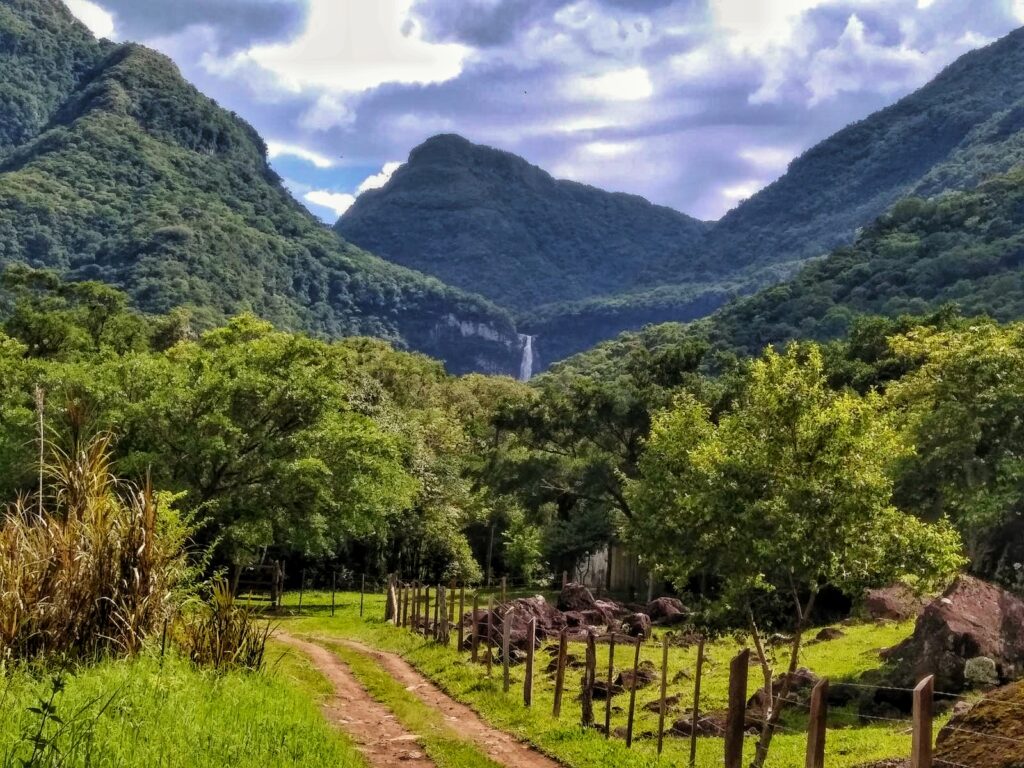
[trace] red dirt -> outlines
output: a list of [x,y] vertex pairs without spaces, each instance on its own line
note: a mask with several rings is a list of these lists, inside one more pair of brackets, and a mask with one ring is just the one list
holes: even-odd
[[326,720],[350,736],[373,768],[435,768],[435,763],[427,757],[418,736],[406,730],[389,710],[372,698],[358,682],[347,667],[332,653],[318,645],[299,639],[278,631],[275,635],[276,639],[308,657],[334,688],[334,692],[322,707]]
[[330,638],[330,642],[336,642],[371,657],[389,674],[430,707],[441,712],[447,721],[451,722],[460,735],[474,744],[491,759],[509,768],[560,768],[561,764],[505,732],[488,725],[474,710],[450,697],[398,655],[373,649],[355,641]]

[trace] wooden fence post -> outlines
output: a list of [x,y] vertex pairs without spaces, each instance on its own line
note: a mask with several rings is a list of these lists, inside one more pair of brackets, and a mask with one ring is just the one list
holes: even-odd
[[302,569],[300,577],[300,587],[298,603],[298,611],[301,611],[302,606],[303,596],[305,581],[305,569]]
[[513,609],[509,608],[503,615],[502,624],[502,645],[503,681],[503,690],[506,694],[510,689],[510,650],[511,630]]
[[424,602],[425,602],[423,618],[423,636],[426,637],[430,635],[431,621],[431,615],[430,617],[431,602],[430,587],[429,584],[424,587]]
[[828,678],[819,681],[812,691],[810,709],[805,768],[825,768],[825,749],[827,725],[827,698],[829,686]]
[[493,655],[492,651],[493,615],[493,596],[488,596],[488,600],[486,626],[486,655],[486,673],[489,678],[492,672]]
[[729,683],[729,707],[726,726],[724,747],[725,751],[725,768],[742,768],[747,685],[750,653],[749,649],[744,649],[731,661]]
[[568,628],[563,628],[560,633],[559,638],[559,645],[556,666],[556,672],[553,711],[553,715],[556,719],[560,717],[564,688],[565,670],[567,659]]
[[[364,614],[364,604],[365,584],[366,578],[364,573],[361,577],[360,602],[360,617],[362,618]],[[332,617],[333,615],[333,587],[332,585]]]
[[698,642],[697,663],[695,674],[693,709],[691,725],[689,767],[694,768],[696,761],[697,737],[702,677],[704,663],[705,645],[705,637],[701,635]]
[[435,598],[434,613],[433,628],[431,634],[433,640],[437,642],[439,638],[440,624],[440,619],[442,615],[441,607],[442,593],[443,588],[440,584],[436,587]]
[[459,610],[458,635],[458,651],[462,653],[465,639],[464,635],[465,601],[465,584],[460,584]]
[[446,596],[446,588],[440,583],[437,588],[437,602],[435,610],[435,623],[434,638],[435,642],[442,642],[444,630],[442,624],[446,622],[447,613]]
[[610,739],[611,727],[610,729],[612,701],[612,691],[614,667],[614,658],[616,639],[614,632],[610,634],[608,668],[606,684],[605,717],[605,733],[606,739]]
[[404,594],[403,599],[404,603],[402,621],[402,625],[407,628],[409,624],[409,616],[411,592],[411,584],[405,583],[403,590]]
[[582,723],[584,727],[592,726],[594,721],[593,710],[593,690],[596,674],[596,651],[595,636],[593,630],[588,630],[587,637],[586,660],[583,689],[581,697],[582,713]]
[[934,676],[927,676],[917,685],[913,693],[913,725],[912,748],[910,768],[932,768],[932,729],[934,682]]
[[664,730],[667,706],[666,701],[668,673],[668,663],[669,639],[667,633],[663,637],[663,644],[660,697],[657,753],[660,755],[663,749]]
[[503,605],[506,601],[507,591],[507,576],[502,576],[501,581],[501,602]]
[[531,618],[529,625],[529,633],[523,694],[525,707],[532,707],[534,668],[534,660],[536,637],[536,618]]
[[413,581],[413,588],[412,622],[411,627],[413,632],[419,632],[420,601],[420,585],[418,581]]
[[479,657],[479,636],[478,625],[479,593],[474,591],[472,607],[471,649],[471,659],[474,663],[478,661]]
[[627,722],[626,747],[630,749],[633,738],[633,730],[635,711],[637,684],[637,679],[642,638],[638,637],[635,640],[635,649],[633,669],[633,676],[631,684],[630,698]]
[[446,624],[445,640],[444,641],[446,646],[450,646],[451,634],[451,630],[455,620],[455,579],[450,581],[446,596],[449,607],[449,613]]
[[[335,605],[336,601],[335,597],[336,591],[336,572],[332,571],[331,599],[331,616],[334,617],[335,615]],[[362,617],[362,607],[359,615]]]
[[563,589],[567,586],[568,582],[568,572],[563,570],[562,575],[562,589]]

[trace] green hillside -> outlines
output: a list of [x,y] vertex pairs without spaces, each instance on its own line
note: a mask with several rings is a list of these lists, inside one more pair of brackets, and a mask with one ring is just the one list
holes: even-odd
[[0,161],[0,265],[16,262],[57,269],[73,279],[98,279],[123,287],[142,309],[160,312],[177,305],[190,305],[204,324],[249,309],[281,326],[331,336],[362,334],[377,336],[434,355],[456,370],[517,371],[521,354],[510,316],[483,300],[384,261],[340,240],[290,197],[267,163],[264,143],[251,127],[188,85],[168,59],[140,46],[97,44],[57,0],[7,4],[0,9],[0,68],[18,88],[17,97],[0,91],[0,135],[21,142]]
[[474,144],[455,134],[433,137],[412,151],[408,160],[383,188],[362,194],[336,225],[336,230],[347,239],[397,263],[435,275],[445,282],[480,294],[528,318],[537,305],[582,300],[635,287],[652,287],[672,278],[674,272],[663,263],[663,254],[680,251],[682,260],[695,253],[709,225],[636,196],[610,193],[575,182],[557,180],[514,154]]

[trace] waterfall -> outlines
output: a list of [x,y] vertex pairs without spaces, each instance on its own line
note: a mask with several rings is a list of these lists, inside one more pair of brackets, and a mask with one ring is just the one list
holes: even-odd
[[533,345],[535,337],[530,335],[520,334],[517,336],[523,345],[523,351],[520,365],[519,378],[520,381],[528,381],[533,377],[534,357]]

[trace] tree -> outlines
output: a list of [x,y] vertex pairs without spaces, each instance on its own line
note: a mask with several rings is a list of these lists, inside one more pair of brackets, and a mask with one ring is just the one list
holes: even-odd
[[1017,589],[1024,588],[1024,575],[1021,571],[1020,518],[1024,508],[1024,426],[1020,417],[1024,407],[1024,325],[1001,326],[991,321],[976,320],[955,329],[919,328],[890,340],[894,353],[916,361],[917,369],[891,386],[887,396],[904,417],[907,430],[918,450],[904,462],[897,486],[897,498],[923,516],[948,515],[963,534],[974,572]]
[[793,639],[788,672],[797,670],[803,635],[820,591],[827,585],[854,596],[864,588],[910,577],[932,582],[960,566],[959,539],[946,522],[929,525],[897,510],[892,504],[891,464],[907,452],[878,396],[833,391],[828,387],[819,347],[793,345],[782,356],[770,349],[752,365],[744,392],[732,409],[713,422],[709,408],[688,394],[681,395],[673,408],[657,417],[637,479],[627,486],[634,516],[628,531],[633,546],[682,587],[696,574],[711,574],[716,584],[710,608],[722,614],[745,617],[763,671],[768,704],[753,766],[762,767],[788,691],[787,682],[773,692],[773,669],[764,648],[763,630],[780,598],[790,602]]

